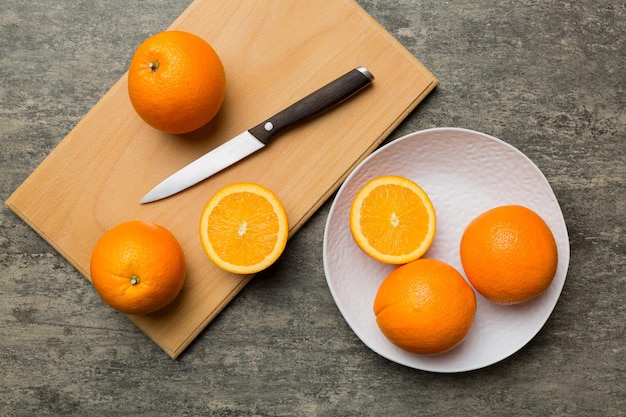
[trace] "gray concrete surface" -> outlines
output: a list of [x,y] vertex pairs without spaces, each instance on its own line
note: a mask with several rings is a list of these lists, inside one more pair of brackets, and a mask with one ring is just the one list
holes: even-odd
[[[358,0],[363,7],[440,78],[440,85],[391,135],[389,140],[429,127],[454,126],[483,131],[507,141],[528,155],[544,171],[562,207],[571,239],[571,262],[563,293],[548,323],[528,345],[511,357],[487,368],[463,374],[437,374],[402,367],[378,356],[362,344],[342,318],[326,286],[322,261],[323,230],[331,202],[327,202],[291,241],[282,259],[248,286],[176,361],[170,359],[125,317],[105,307],[87,281],[4,205],[0,210],[0,416],[586,416],[626,416],[625,253],[626,65],[626,4],[622,1]],[[148,35],[167,28],[191,1],[3,0],[0,15],[0,198],[4,201],[125,71],[135,46]]]

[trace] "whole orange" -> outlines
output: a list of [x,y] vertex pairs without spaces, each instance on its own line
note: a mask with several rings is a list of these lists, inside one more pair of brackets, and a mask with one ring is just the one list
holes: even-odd
[[118,225],[105,232],[93,249],[90,264],[91,281],[102,299],[114,309],[127,314],[148,314],[164,307],[174,300],[181,290],[185,280],[186,269],[183,251],[177,239],[164,227],[152,223],[137,221],[130,221]]
[[475,289],[486,298],[500,304],[514,304],[523,302],[541,294],[549,287],[556,273],[558,261],[558,254],[556,242],[550,228],[540,216],[529,208],[517,205],[508,205],[494,208],[483,213],[470,222],[463,234],[460,245],[460,255],[465,274]]
[[438,260],[427,258],[421,258],[394,269],[381,284],[375,297],[374,308],[377,324],[384,335],[393,343],[403,349],[417,354],[437,354],[445,352],[453,348],[463,341],[472,326],[476,310],[476,298],[473,290],[458,271],[450,265]]
[[165,31],[149,37],[138,47],[131,61],[128,73],[128,91],[130,100],[137,113],[146,123],[159,130],[170,133],[180,134],[190,132],[203,126],[215,117],[222,105],[226,90],[225,71],[221,60],[211,45],[197,35],[182,31]]

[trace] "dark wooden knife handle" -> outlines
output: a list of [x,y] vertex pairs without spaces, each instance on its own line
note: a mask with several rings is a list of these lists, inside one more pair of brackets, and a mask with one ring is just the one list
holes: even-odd
[[358,67],[317,90],[257,125],[250,129],[249,132],[266,145],[272,137],[278,133],[298,123],[316,116],[326,111],[347,99],[351,96],[370,84],[375,79],[370,71],[363,67]]

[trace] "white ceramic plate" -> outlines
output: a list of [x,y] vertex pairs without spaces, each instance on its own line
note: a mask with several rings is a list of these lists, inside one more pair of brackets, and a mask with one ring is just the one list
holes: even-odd
[[[569,242],[566,226],[557,200],[548,182],[536,165],[517,149],[498,139],[482,133],[459,128],[435,128],[410,134],[394,141],[373,153],[355,169],[340,188],[331,208],[325,230],[323,254],[326,279],[338,308],[353,331],[371,350],[392,361],[413,368],[435,372],[463,372],[488,366],[508,357],[528,343],[544,325],[556,304],[564,284],[569,262]],[[353,240],[349,226],[349,211],[354,196],[368,180],[383,175],[400,175],[416,181],[430,196],[437,214],[437,231],[433,244],[425,256],[447,262],[463,274],[459,253],[460,238],[467,224],[480,213],[497,206],[509,204],[523,205],[537,212],[549,225],[556,239],[559,257],[557,272],[552,284],[544,294],[523,304],[512,306],[498,306],[477,294],[477,312],[473,326],[468,336],[459,346],[444,354],[432,356],[412,354],[398,348],[387,340],[377,326],[372,308],[375,295],[381,282],[394,267],[377,262],[365,255]]]

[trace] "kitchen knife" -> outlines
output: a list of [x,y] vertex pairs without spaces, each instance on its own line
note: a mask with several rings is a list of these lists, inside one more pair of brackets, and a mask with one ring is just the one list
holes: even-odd
[[364,67],[357,67],[257,125],[233,138],[171,175],[155,187],[139,201],[143,204],[159,200],[170,196],[188,188],[222,170],[253,153],[261,149],[280,132],[300,122],[318,115],[340,103],[370,84],[374,79],[372,73]]

